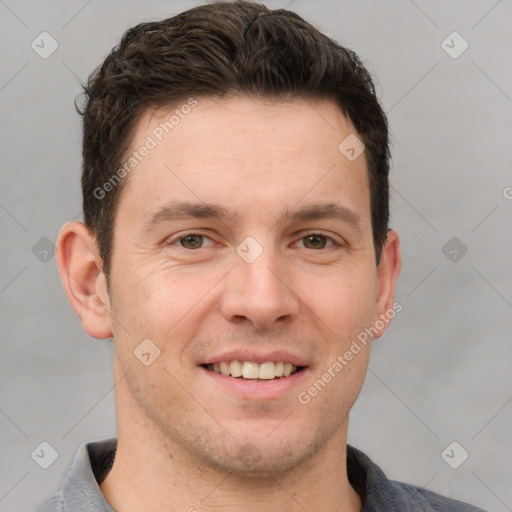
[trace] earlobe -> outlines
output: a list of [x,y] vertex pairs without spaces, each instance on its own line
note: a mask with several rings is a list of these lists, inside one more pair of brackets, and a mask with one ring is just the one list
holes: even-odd
[[395,306],[394,296],[396,283],[401,270],[401,258],[398,232],[389,229],[386,242],[382,250],[381,257],[378,268],[378,285],[377,302],[375,324],[380,325],[384,324],[375,337],[380,338],[390,324],[397,310]]
[[112,333],[109,313],[110,307],[105,276],[102,270],[102,265],[95,238],[87,227],[79,222],[70,222],[61,229],[57,242],[57,260],[60,276],[68,298],[73,308],[81,320],[84,330],[92,337],[102,339],[111,337]]

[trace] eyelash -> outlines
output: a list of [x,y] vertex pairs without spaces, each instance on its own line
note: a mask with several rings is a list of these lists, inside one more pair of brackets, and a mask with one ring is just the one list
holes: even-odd
[[[298,239],[301,240],[309,236],[318,235],[324,237],[328,240],[332,242],[332,244],[330,247],[326,247],[319,249],[308,249],[314,251],[325,250],[331,248],[341,247],[343,245],[338,242],[333,238],[325,234],[320,232],[312,231],[304,234]],[[195,231],[191,231],[169,241],[166,245],[172,245],[176,242],[178,242],[190,236],[199,236],[205,238],[212,239],[210,237],[201,233]],[[197,251],[206,247],[200,247],[197,249],[191,249],[180,246],[180,248],[189,251]]]

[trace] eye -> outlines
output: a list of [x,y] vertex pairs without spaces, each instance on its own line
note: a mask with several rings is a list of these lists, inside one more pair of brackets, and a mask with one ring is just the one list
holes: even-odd
[[306,248],[311,249],[322,249],[326,248],[326,244],[331,241],[331,247],[339,244],[332,239],[332,238],[320,233],[308,233],[299,240],[305,241]]
[[189,233],[184,236],[175,239],[169,242],[169,245],[173,245],[177,241],[181,247],[187,249],[192,249],[190,250],[198,249],[202,248],[204,240],[212,240],[208,237],[197,233]]
[[[304,248],[316,250],[328,248],[341,245],[332,238],[321,233],[312,233],[308,233],[299,240],[304,242]],[[208,236],[192,232],[170,241],[167,245],[173,245],[177,243],[184,249],[193,250],[200,249],[205,247],[204,243],[206,239],[213,242]]]

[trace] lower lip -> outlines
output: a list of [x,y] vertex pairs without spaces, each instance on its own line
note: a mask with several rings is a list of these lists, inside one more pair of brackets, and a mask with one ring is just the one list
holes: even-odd
[[252,400],[275,400],[290,392],[294,388],[298,386],[306,377],[309,372],[307,367],[296,373],[288,377],[284,377],[265,381],[246,380],[218,374],[203,367],[198,367],[210,381],[222,386],[232,394],[235,393],[243,399]]

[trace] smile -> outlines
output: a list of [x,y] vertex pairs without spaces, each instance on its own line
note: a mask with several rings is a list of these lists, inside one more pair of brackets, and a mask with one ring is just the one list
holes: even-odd
[[255,380],[271,380],[289,377],[304,368],[288,362],[278,361],[277,362],[269,361],[262,363],[258,363],[254,361],[246,361],[232,360],[203,365],[204,368],[215,373],[240,379]]

